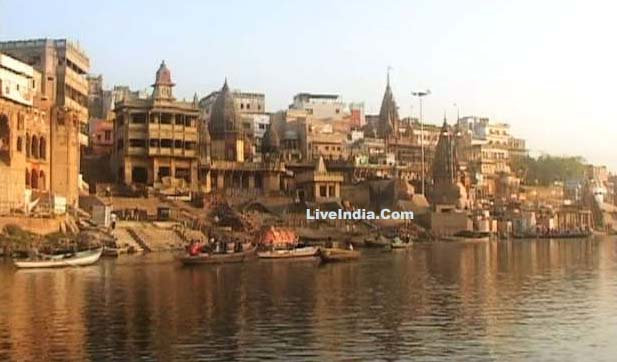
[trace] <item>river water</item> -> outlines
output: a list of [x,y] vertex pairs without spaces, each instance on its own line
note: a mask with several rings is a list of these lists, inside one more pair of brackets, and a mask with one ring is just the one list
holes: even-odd
[[614,238],[583,240],[521,240],[475,244],[440,243],[415,245],[411,250],[388,252],[365,250],[359,262],[321,265],[311,261],[298,262],[257,260],[246,264],[214,266],[181,267],[168,253],[105,259],[90,267],[63,270],[17,271],[9,261],[0,262],[0,361],[112,361],[140,360],[173,361],[257,360],[269,359],[289,361],[319,360],[510,361],[532,360],[547,361],[617,361],[617,242]]

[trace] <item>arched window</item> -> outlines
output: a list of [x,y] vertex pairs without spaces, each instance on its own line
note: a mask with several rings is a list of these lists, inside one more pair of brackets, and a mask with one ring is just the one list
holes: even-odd
[[0,160],[6,161],[10,161],[10,154],[11,140],[9,120],[7,116],[3,114],[0,114]]
[[23,150],[23,140],[21,136],[20,135],[17,139],[17,143],[16,147],[18,152],[22,152]]
[[39,158],[39,145],[38,136],[37,138],[34,134],[32,137],[31,144],[31,154],[33,158]]
[[36,170],[32,170],[31,174],[31,178],[30,185],[32,189],[37,189],[38,187],[38,173]]
[[46,142],[45,138],[41,136],[40,138],[39,145],[39,155],[41,159],[46,159]]
[[26,169],[25,176],[25,182],[26,186],[30,186],[30,173],[28,169]]
[[31,156],[31,141],[30,136],[27,132],[26,137],[26,156],[29,157]]
[[44,190],[46,189],[46,181],[45,174],[43,170],[41,170],[39,174],[39,179],[38,181],[39,185],[39,189]]

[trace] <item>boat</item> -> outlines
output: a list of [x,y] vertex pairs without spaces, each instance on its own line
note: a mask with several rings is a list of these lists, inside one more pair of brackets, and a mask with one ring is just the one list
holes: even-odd
[[286,249],[278,249],[267,251],[257,253],[258,257],[264,259],[278,259],[301,258],[309,258],[318,256],[319,248],[317,247],[300,247],[302,248]]
[[391,245],[391,248],[394,249],[406,249],[410,247],[411,247],[412,243],[410,242],[403,242],[400,238],[396,237],[393,241]]
[[44,255],[34,259],[31,258],[27,259],[12,259],[16,267],[24,269],[29,268],[55,268],[71,266],[84,266],[93,264],[97,262],[101,256],[103,251],[103,247],[96,249],[78,252],[72,255],[70,254],[66,254],[54,255],[50,257]]
[[366,239],[365,241],[365,245],[366,247],[377,248],[381,248],[388,247],[391,245],[391,241],[386,238],[382,236],[379,236],[374,239]]
[[490,241],[490,235],[488,232],[466,231],[461,231],[456,233],[451,236],[442,237],[441,240],[451,242],[486,242]]
[[319,255],[323,263],[332,262],[340,262],[356,260],[360,257],[360,252],[353,250],[344,249],[336,248],[320,248]]
[[255,256],[256,246],[251,248],[246,250],[247,251],[228,253],[200,253],[196,255],[185,255],[178,258],[181,263],[185,265],[212,264],[239,263],[243,262],[250,259]]
[[103,251],[102,257],[117,257],[122,254],[126,254],[133,253],[135,249],[131,246],[119,247],[110,247],[106,246]]

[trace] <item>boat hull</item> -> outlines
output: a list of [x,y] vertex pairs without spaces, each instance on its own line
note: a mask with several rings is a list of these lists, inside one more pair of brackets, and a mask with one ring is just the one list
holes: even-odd
[[321,249],[319,254],[322,261],[326,263],[331,262],[341,262],[357,260],[360,256],[360,252],[351,250],[339,249],[331,249],[327,248],[325,249]]
[[101,248],[87,252],[80,252],[76,257],[55,258],[47,260],[14,260],[15,266],[21,269],[50,268],[60,268],[65,267],[86,266],[96,263],[100,258],[104,249]]
[[240,263],[245,261],[254,257],[256,248],[247,251],[235,253],[223,254],[204,254],[193,256],[183,256],[178,258],[180,262],[184,265],[191,265],[214,264]]
[[320,249],[316,247],[306,247],[290,250],[277,250],[273,251],[261,252],[257,253],[258,257],[264,259],[282,259],[305,258],[309,258],[316,257]]
[[486,242],[490,241],[490,237],[486,236],[487,237],[476,237],[478,238],[470,237],[458,237],[453,236],[449,237],[444,237],[440,240],[450,242]]

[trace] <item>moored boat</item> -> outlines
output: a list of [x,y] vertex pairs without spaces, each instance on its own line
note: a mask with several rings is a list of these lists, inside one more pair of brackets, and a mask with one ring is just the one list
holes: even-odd
[[185,265],[210,264],[240,263],[250,259],[255,256],[256,246],[241,252],[223,253],[200,253],[196,255],[185,255],[178,258],[180,262]]
[[486,232],[466,231],[463,231],[456,233],[451,236],[446,236],[441,238],[442,241],[457,242],[486,242],[490,241],[490,234]]
[[300,247],[302,248],[286,249],[282,249],[266,251],[257,253],[258,257],[264,259],[278,259],[301,258],[307,258],[316,257],[319,251],[319,247]]
[[396,237],[393,241],[391,245],[391,248],[394,249],[406,249],[410,247],[411,247],[412,243],[410,242],[405,242],[400,239],[401,238]]
[[380,248],[389,247],[392,243],[391,241],[386,238],[382,236],[379,236],[374,239],[366,239],[365,242],[365,246],[367,247],[376,248]]
[[73,255],[67,254],[48,256],[43,256],[38,258],[18,259],[14,259],[13,261],[16,267],[25,269],[28,268],[55,268],[71,266],[84,266],[93,264],[97,262],[101,256],[104,248],[101,248],[85,251],[78,252]]
[[360,252],[353,250],[342,249],[336,248],[320,248],[319,256],[323,262],[339,262],[357,260],[360,256]]

